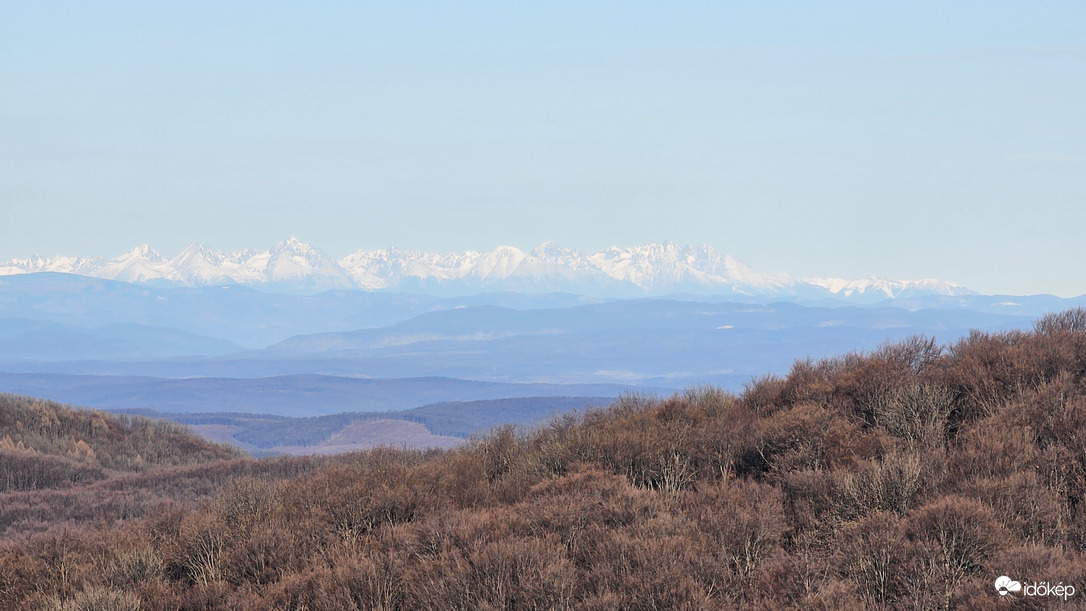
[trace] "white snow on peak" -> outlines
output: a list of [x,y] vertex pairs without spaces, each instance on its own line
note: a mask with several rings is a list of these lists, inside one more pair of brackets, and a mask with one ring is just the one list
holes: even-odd
[[613,247],[589,256],[589,261],[613,279],[632,283],[640,287],[662,291],[688,291],[703,292],[714,289],[752,295],[768,292],[778,292],[790,289],[796,283],[786,275],[763,274],[756,272],[730,255],[723,256],[707,245],[686,248],[669,240],[662,243],[652,243],[630,248]]
[[32,257],[21,259],[13,259],[6,263],[0,263],[0,276],[42,272],[48,272],[90,275],[102,265],[104,260],[100,259],[66,256],[47,258],[36,255]]
[[723,275],[735,284],[763,290],[772,290],[777,291],[786,289],[795,285],[795,280],[786,274],[764,274],[757,272],[742,262],[730,255],[726,255],[723,259],[722,265],[723,269]]
[[487,279],[503,279],[513,275],[522,262],[526,260],[527,256],[523,251],[511,246],[500,246],[489,252],[480,254],[472,267],[470,274],[477,277]]
[[193,244],[180,253],[168,262],[175,272],[176,280],[183,284],[194,285],[208,285],[231,284],[237,281],[227,272],[229,262],[228,257],[222,254],[208,249],[198,244]]
[[354,283],[347,272],[331,257],[324,252],[292,236],[272,249],[265,268],[266,281],[272,283],[300,283],[314,289],[341,288],[354,288]]
[[889,298],[897,298],[905,296],[907,292],[919,292],[930,294],[951,296],[967,294],[967,290],[954,283],[932,279],[926,279],[911,281],[890,279],[875,277],[863,279],[851,280],[827,277],[813,277],[804,280],[810,284],[821,287],[836,295],[848,297],[875,294]]
[[294,256],[311,257],[320,255],[320,251],[307,243],[303,242],[294,236],[289,236],[287,239],[280,242],[272,249],[272,253],[290,253]]
[[145,244],[111,260],[74,257],[33,257],[0,263],[0,276],[47,271],[79,274],[132,282],[158,281],[190,286],[237,284],[286,290],[348,289],[429,291],[444,294],[467,294],[488,290],[510,290],[536,292],[558,291],[603,296],[665,295],[675,293],[791,296],[896,297],[918,294],[959,295],[968,292],[957,284],[936,280],[903,281],[874,278],[856,280],[822,277],[797,280],[786,274],[764,274],[753,269],[731,255],[719,253],[707,245],[683,246],[669,240],[630,247],[611,247],[588,255],[547,241],[528,253],[508,244],[483,252],[471,251],[441,254],[388,248],[357,251],[337,261],[322,250],[291,236],[268,250],[248,250],[225,253],[194,244],[167,260]]
[[144,282],[161,279],[172,279],[168,262],[157,252],[144,244],[121,256],[109,261],[99,268],[94,275],[99,277],[126,282]]
[[162,262],[163,259],[159,253],[153,249],[147,244],[142,244],[120,257],[120,259],[133,260],[146,260],[152,262]]

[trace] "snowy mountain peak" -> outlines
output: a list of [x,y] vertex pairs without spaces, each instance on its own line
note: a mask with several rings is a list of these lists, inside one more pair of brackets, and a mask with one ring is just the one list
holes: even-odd
[[93,275],[115,280],[129,282],[146,282],[163,279],[172,280],[168,263],[159,253],[152,249],[146,243],[123,255],[106,263],[97,269]]
[[224,254],[212,251],[199,244],[192,244],[168,262],[175,272],[175,279],[183,284],[203,284],[207,285],[228,284],[233,284],[235,281],[225,269],[229,262]]
[[265,268],[265,278],[268,283],[303,286],[309,289],[321,290],[335,288],[355,288],[355,284],[350,277],[334,259],[323,251],[299,240],[292,236],[272,249]]
[[527,257],[523,251],[511,246],[500,246],[489,252],[480,254],[472,266],[470,275],[476,277],[489,280],[500,280],[512,276],[520,265]]
[[849,280],[838,278],[816,277],[805,280],[810,284],[822,287],[836,295],[847,297],[870,295],[888,298],[898,298],[910,296],[918,293],[951,296],[969,294],[968,290],[954,283],[932,279],[925,279],[913,281],[895,280],[875,277],[857,280]]
[[873,278],[854,280],[821,277],[799,280],[785,274],[767,274],[756,271],[729,254],[721,254],[709,246],[684,247],[671,240],[628,247],[614,246],[589,255],[547,241],[528,253],[514,246],[504,245],[489,251],[440,254],[389,248],[357,251],[338,261],[320,249],[291,236],[268,250],[247,250],[224,254],[195,243],[168,261],[145,244],[112,260],[67,257],[16,259],[0,266],[0,275],[53,271],[86,275],[132,282],[163,282],[192,286],[238,284],[292,291],[313,291],[331,289],[398,290],[460,295],[497,290],[532,292],[566,292],[603,297],[629,297],[681,293],[783,298],[841,298],[871,300],[926,294],[959,295],[968,291],[952,283],[935,280],[907,281]]
[[564,257],[581,256],[577,251],[559,246],[556,242],[548,241],[541,244],[532,251],[532,256],[539,259],[555,259]]
[[312,256],[316,249],[307,243],[303,242],[294,236],[291,236],[280,242],[272,249],[272,254],[285,253],[289,253],[304,256]]
[[147,244],[142,244],[125,254],[120,258],[131,260],[140,259],[156,263],[164,261],[161,255]]
[[211,250],[199,244],[192,244],[171,260],[177,262],[200,261],[217,264],[224,260],[226,256],[221,253]]

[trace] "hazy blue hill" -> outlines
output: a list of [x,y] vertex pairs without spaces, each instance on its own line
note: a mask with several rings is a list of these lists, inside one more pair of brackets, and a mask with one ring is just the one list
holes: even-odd
[[1036,318],[1050,312],[1058,312],[1086,305],[1086,295],[1070,298],[1065,298],[1049,295],[1016,296],[1012,295],[987,295],[973,294],[958,296],[936,296],[908,297],[880,302],[880,305],[885,305],[913,310],[924,309],[958,309],[982,313]]
[[[269,293],[241,286],[185,288],[134,284],[60,273],[35,273],[0,277],[0,318],[56,322],[86,329],[99,329],[118,323],[175,329],[198,336],[225,340],[249,348],[263,348],[294,336],[330,332],[350,332],[394,326],[436,311],[456,311],[477,306],[496,306],[514,310],[576,310],[578,306],[666,302],[729,303],[738,306],[765,306],[768,299],[743,295],[679,296],[669,299],[635,299],[609,302],[566,293],[528,294],[509,292],[484,293],[467,297],[443,298],[420,294],[339,290],[307,295]],[[935,309],[960,309],[987,314],[1028,318],[1086,303],[1086,299],[1069,300],[1048,296],[1018,297],[972,295],[953,296],[926,295],[878,302],[874,307],[912,310]],[[805,304],[833,309],[850,305],[847,300],[824,299]],[[421,317],[415,325],[462,320]],[[609,314],[628,307],[637,312],[640,305],[613,308]],[[218,354],[216,347],[205,354]]]
[[242,346],[225,340],[197,335],[182,330],[129,323],[119,323],[92,329],[40,320],[20,319],[0,319],[0,353],[8,357],[17,356],[22,360],[117,360],[172,357],[190,355],[220,355],[242,351]]
[[21,360],[50,360],[116,358],[134,358],[139,356],[138,347],[118,337],[108,337],[77,326],[47,321],[17,318],[19,319],[0,319],[0,354],[9,359],[15,357]]
[[503,292],[456,298],[442,298],[421,294],[352,290],[334,290],[308,295],[271,293],[237,285],[188,288],[135,284],[61,273],[34,273],[0,277],[0,318],[17,318],[56,322],[86,328],[98,328],[113,324],[126,323],[178,329],[198,335],[219,338],[251,348],[262,348],[292,336],[325,331],[344,331],[390,325],[432,310],[481,305],[498,305],[515,308],[566,307],[598,301],[572,294],[523,294]]
[[0,277],[0,317],[46,320],[85,327],[98,327],[121,323],[131,323],[182,329],[190,333],[223,339],[248,347],[263,347],[293,335],[336,329],[345,330],[390,324],[439,306],[441,300],[430,296],[356,291],[330,291],[314,295],[274,294],[239,286],[185,288],[148,286],[58,273],[38,273]]
[[[351,424],[384,420],[404,420],[422,424],[434,435],[465,438],[503,424],[530,426],[544,422],[559,414],[582,411],[587,407],[603,407],[612,403],[616,397],[592,396],[538,396],[455,402],[441,402],[408,410],[360,413],[356,412],[306,417],[292,417],[268,414],[246,413],[170,413],[151,410],[120,410],[120,412],[165,419],[206,431],[219,427],[220,437],[258,454],[273,454],[281,447],[312,446],[325,441]],[[401,440],[388,438],[386,444],[399,447]]]
[[613,403],[614,397],[531,397],[463,402],[449,401],[432,404],[391,414],[421,422],[436,434],[466,437],[486,429],[504,424],[530,425],[542,422],[557,414],[581,411],[586,407],[604,407]]
[[756,303],[752,296],[729,302],[716,297],[601,301],[568,294],[531,295],[503,292],[448,299],[413,294],[343,290],[304,295],[273,294],[239,286],[187,288],[140,285],[62,274],[47,273],[0,277],[0,372],[0,389],[104,408],[150,408],[168,411],[246,411],[297,416],[405,409],[442,401],[470,401],[544,395],[614,396],[624,388],[675,390],[688,385],[710,383],[734,390],[766,372],[785,374],[796,359],[817,358],[852,350],[873,350],[882,343],[918,334],[952,343],[972,329],[997,330],[1029,327],[1039,310],[1056,310],[1076,301],[1052,297],[930,296],[884,301],[874,306],[801,304],[793,302]]
[[324,415],[345,412],[371,412],[407,409],[442,401],[462,401],[539,396],[578,396],[615,397],[631,387],[615,384],[592,384],[574,385],[495,383],[433,377],[401,379],[369,379],[316,375],[295,375],[266,378],[206,378],[172,379],[131,376],[81,376],[36,373],[26,374],[0,373],[0,390],[108,410],[150,409],[162,412],[246,412],[292,416]]
[[387,327],[340,333],[326,333],[292,338],[253,355],[268,359],[341,358],[357,364],[358,369],[379,377],[439,375],[461,378],[526,380],[541,377],[571,382],[628,382],[676,388],[687,384],[708,382],[736,389],[750,378],[766,371],[785,373],[797,356],[818,358],[850,349],[873,349],[885,341],[917,334],[933,336],[942,341],[953,341],[973,328],[989,330],[1028,326],[1031,318],[958,309],[912,310],[895,307],[817,307],[788,303],[764,304],[710,303],[642,298],[557,309],[516,310],[494,307],[476,307],[427,313]]
[[[445,302],[440,309],[411,315],[387,325],[330,332],[327,328],[347,324],[343,318],[324,318],[319,307],[306,310],[313,318],[304,324],[324,328],[321,333],[298,335],[264,349],[213,356],[138,358],[118,356],[133,340],[130,327],[104,328],[99,350],[108,354],[95,354],[93,341],[78,350],[55,349],[59,339],[35,343],[30,336],[0,355],[0,371],[108,375],[119,376],[245,378],[305,374],[381,378],[443,377],[504,382],[613,383],[678,388],[691,383],[712,383],[736,390],[752,377],[768,371],[785,374],[795,358],[821,357],[852,349],[871,350],[886,341],[917,334],[933,336],[942,342],[954,341],[973,328],[992,330],[1028,327],[1033,316],[1002,312],[1019,307],[969,297],[979,310],[958,305],[912,310],[895,306],[816,307],[784,302],[768,304],[650,299],[602,302],[560,307],[518,309],[491,304],[469,305],[459,301]],[[276,296],[264,296],[274,300],[248,317],[231,307],[216,315],[213,305],[194,306],[185,316],[221,317],[220,324],[258,327],[273,317]],[[337,300],[349,292],[289,297],[320,302]],[[157,349],[177,353],[179,345],[188,348],[179,338],[164,338]],[[540,296],[538,303],[577,301],[569,296]],[[514,296],[501,294],[476,297],[515,302]],[[145,335],[143,353],[150,353],[155,339]],[[44,350],[57,361],[48,362],[36,357]],[[204,346],[207,353],[222,346]]]
[[641,299],[587,305],[570,308],[522,310],[485,306],[431,312],[386,327],[343,332],[323,333],[290,338],[266,350],[263,354],[337,353],[364,354],[367,350],[443,341],[494,341],[516,336],[555,335],[573,336],[619,332],[635,337],[677,333],[700,333],[712,336],[711,331],[730,331],[732,336],[748,333],[781,333],[816,334],[818,329],[834,328],[842,332],[884,331],[901,329],[911,333],[960,334],[971,327],[994,328],[1029,323],[1025,317],[973,311],[914,310],[892,307],[819,307],[785,303],[764,304],[710,303],[656,299]]

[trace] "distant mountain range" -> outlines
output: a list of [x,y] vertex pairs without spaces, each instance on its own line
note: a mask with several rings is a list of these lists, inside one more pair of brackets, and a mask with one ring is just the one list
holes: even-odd
[[631,297],[679,294],[818,299],[841,298],[871,302],[889,298],[906,298],[933,295],[960,296],[971,292],[954,283],[931,279],[910,281],[873,278],[854,280],[823,277],[797,279],[788,275],[758,273],[730,255],[723,255],[708,246],[682,246],[669,241],[626,248],[613,247],[589,255],[548,242],[528,253],[512,246],[501,246],[491,251],[440,254],[394,249],[360,250],[337,261],[322,250],[291,237],[267,251],[251,250],[225,253],[194,245],[167,259],[145,244],[114,259],[59,256],[50,258],[36,256],[0,264],[0,276],[44,272],[68,273],[127,282],[195,287],[203,286],[240,285],[281,292],[315,292],[332,289],[415,292],[446,296],[475,294],[486,291],[509,291],[539,293],[565,292],[598,297]]
[[[101,407],[193,412],[234,410],[291,415],[414,408],[432,402],[549,396],[614,396],[626,388],[666,394],[689,385],[711,384],[738,391],[756,374],[786,374],[797,359],[818,358],[851,350],[873,350],[883,342],[920,334],[950,344],[971,332],[1028,328],[1040,314],[1086,305],[1086,297],[952,295],[899,293],[892,299],[870,284],[859,300],[824,296],[848,294],[848,286],[822,288],[821,299],[788,298],[787,293],[650,296],[631,299],[607,299],[567,293],[480,292],[474,295],[441,297],[421,293],[350,288],[312,293],[268,291],[238,284],[190,287],[162,279],[128,282],[68,273],[40,272],[0,276],[0,390]],[[380,386],[380,401],[364,398]],[[115,261],[99,269],[125,269]],[[264,267],[277,269],[269,252]],[[281,256],[280,271],[294,259]]]

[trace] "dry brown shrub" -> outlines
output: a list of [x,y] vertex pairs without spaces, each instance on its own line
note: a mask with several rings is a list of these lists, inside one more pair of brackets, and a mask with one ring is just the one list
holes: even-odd
[[1015,331],[999,334],[989,334],[973,330],[969,335],[950,347],[949,356],[938,375],[940,382],[958,397],[957,409],[952,416],[952,425],[989,416],[994,413],[1022,387],[1024,368],[1020,348],[1025,339],[1022,333]]
[[56,600],[47,608],[56,611],[141,611],[142,607],[140,598],[132,593],[105,587],[95,587],[76,593],[73,597],[63,601]]
[[802,403],[811,403],[828,408],[835,394],[837,376],[855,358],[841,357],[842,358],[814,360],[810,358],[795,361],[789,373],[784,379],[780,400],[787,405],[794,405]]
[[803,559],[798,559],[781,547],[775,550],[763,560],[752,573],[748,582],[749,586],[739,592],[741,607],[747,609],[760,609],[803,608],[803,602],[808,595],[807,570]]
[[888,389],[874,404],[873,417],[874,423],[888,433],[905,441],[909,444],[930,450],[944,446],[948,418],[953,409],[953,397],[949,390],[941,386],[928,383],[914,382]]
[[877,511],[887,511],[903,515],[913,507],[926,488],[922,461],[920,457],[910,452],[896,452],[879,459],[865,461],[852,470],[844,473],[837,472],[836,483],[837,514],[844,520],[853,520]]
[[422,510],[427,498],[416,483],[415,468],[404,464],[395,453],[373,458],[370,464],[359,466],[344,464],[334,465],[321,470],[305,482],[302,490],[291,492],[291,496],[304,495],[310,507],[344,541],[354,540],[384,525],[392,525],[413,520]]
[[535,532],[554,533],[560,537],[570,557],[576,557],[581,534],[589,523],[621,524],[630,522],[633,518],[629,510],[630,498],[636,499],[641,497],[622,477],[587,466],[580,466],[566,476],[542,481],[532,488],[527,498],[516,510],[526,518]]
[[709,545],[719,556],[722,568],[727,568],[741,581],[747,580],[763,561],[777,549],[787,529],[783,503],[784,497],[778,488],[750,481],[734,480],[703,488],[682,498],[684,510],[693,520],[697,531],[707,538]]
[[848,524],[841,530],[839,548],[835,559],[841,575],[853,581],[861,597],[868,603],[879,605],[894,602],[913,585],[909,580],[907,564],[907,547],[904,522],[899,516],[888,512],[876,511],[856,522]]
[[225,553],[224,562],[224,578],[233,585],[250,584],[262,585],[277,581],[286,573],[294,561],[296,554],[293,535],[288,529],[277,527],[265,527],[248,530],[245,535],[232,541]]
[[1071,521],[1070,508],[1046,486],[1039,475],[1032,471],[1019,471],[1003,478],[979,478],[962,486],[960,493],[982,501],[993,509],[994,515],[1006,529],[1021,541],[1044,545],[1062,545],[1067,539],[1066,529]]
[[740,397],[741,404],[759,416],[766,416],[771,414],[787,404],[787,398],[784,393],[788,390],[786,380],[774,375],[768,375],[755,379],[744,385],[744,391]]
[[587,608],[598,607],[600,599],[616,601],[620,608],[643,609],[689,609],[712,608],[721,604],[718,592],[710,591],[706,584],[698,582],[691,568],[702,559],[694,558],[689,539],[666,529],[661,530],[650,523],[639,523],[626,528],[600,529],[593,526],[587,536],[593,543],[593,560],[585,570]]
[[113,560],[107,572],[107,578],[109,583],[118,588],[134,588],[146,582],[155,580],[164,576],[164,563],[159,553],[153,547],[145,546],[136,549],[120,552]]
[[47,568],[42,560],[31,555],[24,545],[0,544],[0,580],[0,608],[7,609],[18,609],[27,607],[27,602],[40,588],[44,579]]
[[1034,324],[1035,332],[1042,335],[1057,335],[1063,333],[1081,333],[1086,332],[1086,308],[1077,307],[1061,312],[1053,312],[1046,314]]
[[526,507],[515,508],[500,506],[485,510],[451,511],[425,518],[411,525],[411,560],[405,571],[407,607],[425,609],[452,608],[561,608],[567,606],[576,583],[576,573],[559,532],[562,516],[545,525],[532,524],[534,520],[548,513],[530,502]]
[[492,481],[497,480],[510,471],[517,468],[523,468],[527,451],[524,436],[512,425],[503,425],[493,429],[474,441],[471,448],[481,455],[487,480]]
[[855,583],[846,579],[837,579],[828,581],[815,592],[805,598],[799,608],[815,611],[858,611],[870,609],[870,605],[864,602],[857,590]]
[[543,478],[553,473],[552,465],[548,465],[536,452],[537,444],[532,441],[531,431],[508,425],[494,428],[486,434],[474,440],[467,451],[478,456],[482,462],[489,488],[488,495],[497,502],[509,504],[514,503],[522,499],[532,486]]
[[248,477],[244,477],[237,480],[215,497],[210,509],[222,522],[235,531],[243,533],[258,525],[267,524],[276,513],[281,504],[278,492],[274,486],[268,482]]
[[680,396],[682,400],[694,406],[708,418],[727,418],[737,406],[738,398],[733,394],[719,387],[708,385],[698,385],[684,389]]
[[911,360],[903,357],[895,352],[896,345],[890,344],[869,355],[848,354],[835,360],[837,364],[834,368],[831,380],[833,387],[830,406],[840,414],[859,419],[869,426],[875,423],[875,408],[887,393],[915,380],[916,374]]
[[211,582],[205,583],[187,584],[178,599],[180,611],[208,611],[238,608],[238,605],[231,605],[231,599],[235,593],[232,587],[224,582]]
[[546,427],[541,428],[529,439],[532,446],[531,455],[536,462],[543,475],[562,475],[566,473],[570,466],[579,460],[576,450],[576,438],[582,429],[580,425],[582,419],[577,413],[567,413],[557,415],[550,419]]
[[1006,575],[1023,584],[1047,582],[1053,586],[1061,584],[1074,586],[1077,590],[1073,598],[1066,604],[1061,601],[1055,605],[1051,598],[1016,596],[1011,597],[1015,608],[1032,609],[1056,608],[1082,606],[1083,585],[1086,581],[1086,564],[1081,552],[1066,551],[1047,546],[1028,544],[1004,548],[992,558],[992,574],[996,576]]
[[691,454],[697,434],[691,422],[700,422],[705,415],[682,399],[673,398],[662,404],[624,408],[621,417],[616,413],[601,414],[589,413],[583,426],[583,432],[577,436],[574,454],[581,460],[598,464],[615,473],[625,475],[630,483],[636,486],[653,490],[662,489],[674,492],[687,488],[697,476],[701,466],[701,457]]
[[11,491],[50,489],[86,484],[104,479],[108,476],[105,471],[96,465],[82,464],[68,457],[64,457],[41,454],[26,450],[0,449],[0,493]]
[[164,553],[167,575],[194,585],[205,585],[221,581],[225,577],[227,547],[233,534],[229,526],[213,515],[203,512],[194,512],[183,517],[176,537],[169,541]]
[[262,596],[258,605],[251,605],[246,608],[289,609],[304,609],[308,611],[369,611],[404,609],[404,585],[401,577],[402,569],[386,551],[372,549],[362,553],[341,550],[334,553],[323,562],[306,570],[290,573],[280,581],[258,591]]
[[935,338],[918,335],[912,335],[903,339],[887,343],[880,347],[875,353],[875,357],[884,359],[892,363],[896,366],[914,375],[921,376],[929,372],[943,356],[944,350],[942,346],[938,344]]
[[623,392],[614,403],[604,409],[590,410],[586,413],[586,419],[597,417],[613,418],[620,417],[650,409],[659,403],[659,399],[654,394],[633,392]]
[[944,608],[951,608],[966,580],[975,577],[987,579],[991,572],[989,562],[991,557],[1000,550],[1008,536],[995,518],[991,509],[976,500],[951,495],[936,499],[907,516],[907,532],[913,546],[915,578],[921,583],[934,584],[932,590],[938,593],[936,598]]
[[485,505],[489,499],[489,490],[484,462],[479,454],[466,452],[451,452],[446,455],[435,458],[417,468],[416,475],[419,488],[427,492],[427,497],[430,501],[454,508],[465,508]]
[[1064,332],[1046,335],[1012,331],[996,334],[989,334],[973,331],[950,349],[951,358],[944,362],[938,375],[942,383],[958,396],[957,408],[952,416],[952,425],[990,416],[1008,403],[1063,376],[1069,376],[1075,380],[1081,380],[1086,370],[1086,334],[1075,332]]
[[78,533],[64,528],[63,530],[32,538],[28,543],[29,552],[36,557],[36,570],[28,576],[32,579],[35,587],[42,595],[65,601],[73,596],[86,585],[88,578],[95,579],[98,575],[96,563],[102,558],[101,550],[105,547],[96,547]]
[[1034,468],[1041,463],[1040,455],[1028,429],[1015,426],[1004,418],[987,418],[961,433],[949,455],[951,483],[957,485],[979,478],[1006,478],[1018,471]]
[[419,560],[417,572],[413,571],[407,601],[408,608],[427,609],[538,609],[569,608],[577,579],[571,562],[559,552],[557,542],[531,538],[505,538],[491,540],[460,552],[458,556],[451,548],[436,556],[427,556]]
[[802,404],[777,412],[771,417],[761,419],[752,428],[736,464],[737,474],[761,476],[771,473],[783,473],[806,469],[823,469],[852,463],[881,453],[884,443],[879,434],[864,430],[856,423],[847,419],[837,412],[812,404]]
[[777,485],[783,495],[783,505],[787,519],[795,538],[807,539],[814,549],[823,546],[818,542],[830,536],[835,531],[838,518],[836,488],[836,480],[841,472],[809,469],[791,472],[782,476]]

